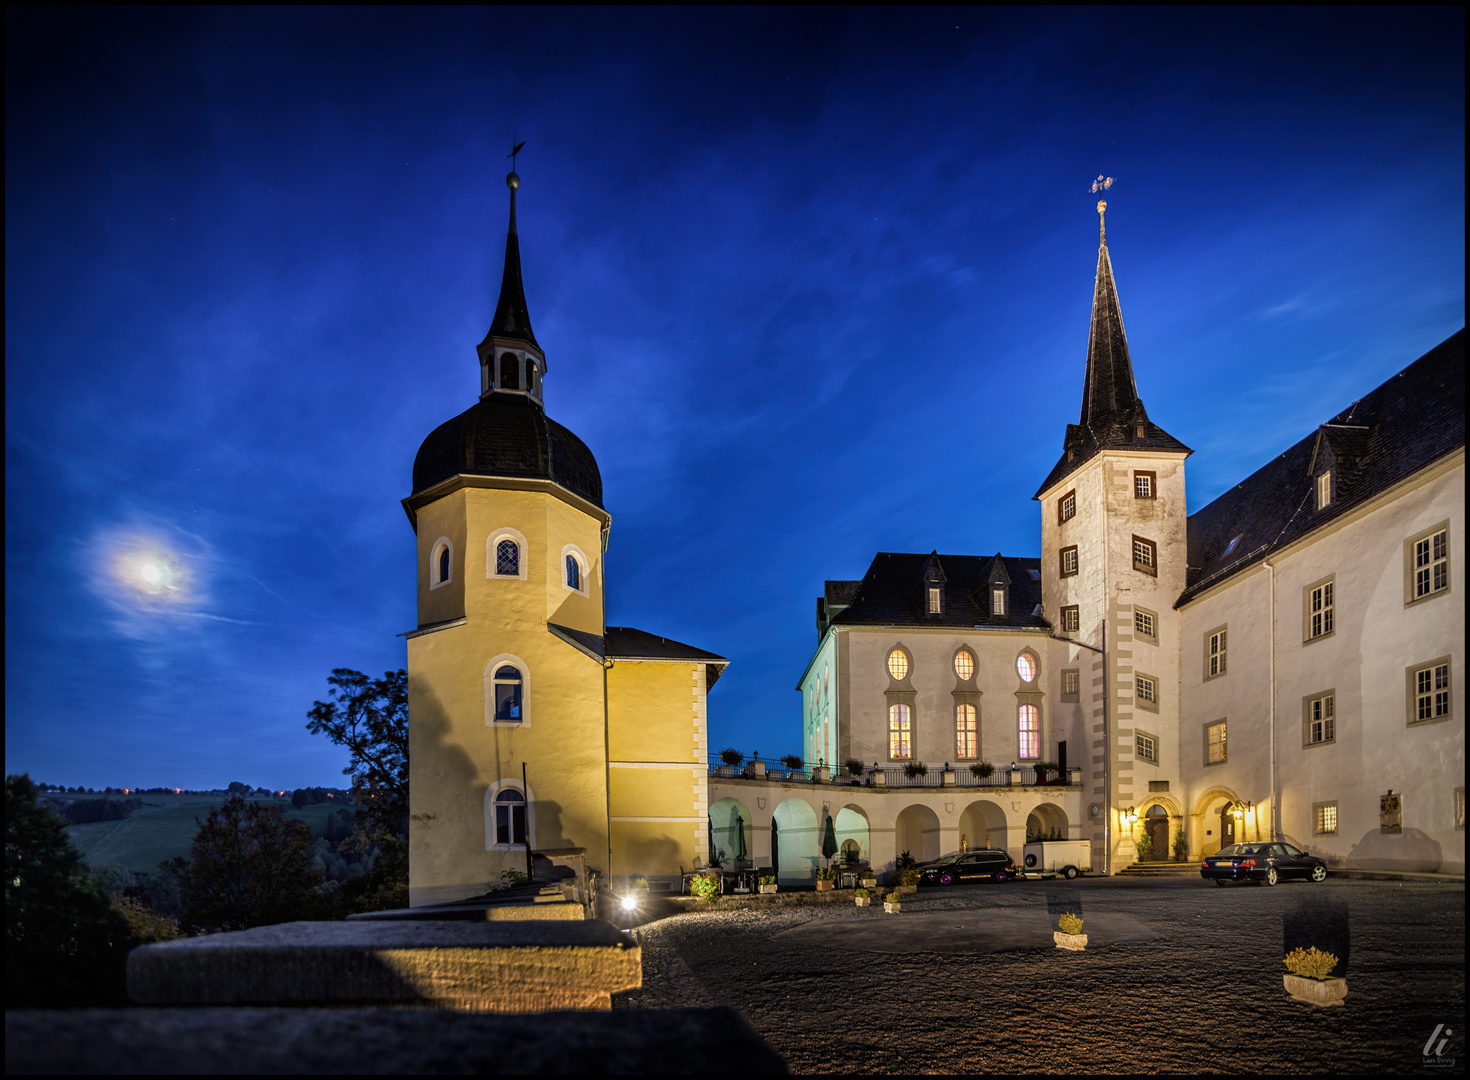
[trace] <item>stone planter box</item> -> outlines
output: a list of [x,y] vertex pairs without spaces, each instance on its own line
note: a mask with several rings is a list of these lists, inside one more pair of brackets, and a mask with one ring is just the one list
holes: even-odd
[[896,914],[900,913],[901,905],[900,903],[892,903],[885,901],[883,906],[885,913]]
[[1087,934],[1070,934],[1060,931],[1054,931],[1054,939],[1057,948],[1075,951],[1083,951],[1087,945],[1088,939]]
[[869,889],[875,889],[877,886],[877,882],[876,878],[871,877],[861,878],[860,882],[861,887]]
[[893,890],[897,892],[901,897],[916,894],[918,887],[917,885],[896,885]]
[[1320,980],[1289,974],[1283,974],[1284,986],[1289,995],[1295,1000],[1323,1007],[1343,1005],[1346,994],[1346,978],[1332,978]]
[[853,899],[857,907],[870,907],[871,899],[867,897],[857,897]]
[[830,880],[817,880],[815,884],[817,891],[830,891],[834,889],[835,883]]
[[758,886],[760,894],[774,894],[778,891],[779,885],[777,884],[762,884]]

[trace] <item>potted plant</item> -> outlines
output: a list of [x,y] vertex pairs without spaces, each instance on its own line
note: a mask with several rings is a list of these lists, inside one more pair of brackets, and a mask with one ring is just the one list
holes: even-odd
[[1308,949],[1299,948],[1285,956],[1283,961],[1289,970],[1283,977],[1285,989],[1293,999],[1323,1007],[1342,1005],[1346,994],[1346,978],[1331,977],[1330,972],[1337,966],[1338,958],[1334,955],[1312,947]]
[[848,759],[844,766],[850,776],[860,779],[866,767],[856,759]]
[[970,765],[970,771],[973,777],[980,780],[985,780],[992,776],[994,772],[994,764],[987,762],[980,762]]
[[1175,835],[1173,843],[1173,853],[1177,862],[1187,862],[1189,845],[1187,835],[1185,830],[1181,828]]
[[1036,784],[1043,785],[1047,783],[1046,776],[1049,773],[1058,772],[1059,768],[1058,764],[1054,762],[1044,761],[1037,761],[1034,766],[1036,774]]
[[784,767],[791,771],[797,771],[802,769],[803,765],[802,759],[795,755],[789,754],[781,757],[781,762]]
[[904,766],[905,775],[910,779],[916,779],[927,775],[928,771],[926,764],[921,762],[910,762]]
[[763,894],[769,893],[774,895],[778,890],[778,885],[776,875],[763,875],[759,877],[759,892]]
[[721,884],[719,875],[714,873],[705,873],[694,877],[690,883],[690,892],[698,899],[706,902],[710,901],[720,892]]
[[1136,840],[1137,859],[1141,862],[1151,860],[1153,853],[1153,839],[1150,833],[1145,830]]
[[647,894],[649,890],[649,885],[647,879],[642,876],[634,876],[632,883],[632,888],[637,892]]
[[859,880],[860,886],[870,890],[876,888],[877,884],[876,876],[870,867],[865,867],[861,872]]
[[1073,951],[1081,951],[1085,949],[1088,940],[1087,936],[1081,932],[1084,920],[1079,916],[1069,913],[1065,913],[1059,917],[1059,930],[1054,932],[1054,939],[1057,948],[1065,949]]
[[895,891],[887,894],[884,899],[884,907],[885,913],[897,914],[900,913],[900,894]]
[[861,908],[870,906],[870,894],[868,888],[857,888],[854,893],[855,905]]
[[816,872],[816,891],[829,891],[834,890],[838,872],[835,868],[818,868]]
[[895,871],[892,880],[898,894],[907,895],[916,892],[919,879],[918,870],[912,867],[905,867]]

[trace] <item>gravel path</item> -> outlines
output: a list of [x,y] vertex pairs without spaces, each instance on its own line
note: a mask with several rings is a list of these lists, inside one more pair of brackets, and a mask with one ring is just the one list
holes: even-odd
[[[614,1008],[732,1005],[783,1055],[794,1072],[1419,1072],[1464,1071],[1464,888],[1458,885],[1350,881],[1216,888],[1197,880],[1114,880],[967,886],[908,897],[899,916],[844,905],[682,915],[645,925],[635,932],[644,949],[644,988],[616,997]],[[1291,1001],[1281,987],[1285,941],[1329,945],[1343,958],[1349,997],[1341,1008],[1321,1009]],[[1079,955],[1038,944],[1039,930],[1063,910],[1099,915],[1099,925],[1140,926],[1157,936],[1102,944]],[[1426,1068],[1421,1053],[1438,1023],[1455,1029],[1445,1055],[1459,1059],[1451,1069]]]

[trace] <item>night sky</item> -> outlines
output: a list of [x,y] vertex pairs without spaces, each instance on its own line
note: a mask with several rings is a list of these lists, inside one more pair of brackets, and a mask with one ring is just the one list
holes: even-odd
[[769,756],[800,750],[799,676],[816,643],[814,600],[826,578],[859,578],[876,550],[1039,555],[1039,506],[1031,501],[1079,408],[1097,239],[1092,178],[1110,174],[1108,235],[1140,393],[1153,420],[1190,446],[1189,505],[1195,510],[1464,324],[1464,15],[1460,8],[865,10],[6,9],[6,769],[53,782],[94,785],[338,784],[345,755],[304,728],[334,666],[376,673],[405,664],[404,632],[415,626],[414,537],[401,505],[420,440],[477,399],[476,355],[500,287],[511,138],[524,139],[518,215],[529,309],[548,360],[546,407],[598,456],[611,514],[607,618],[719,652],[733,662],[710,698],[711,742]]

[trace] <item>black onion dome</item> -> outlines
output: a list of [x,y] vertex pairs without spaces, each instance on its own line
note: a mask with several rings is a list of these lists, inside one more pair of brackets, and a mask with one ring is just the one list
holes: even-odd
[[568,429],[545,416],[543,409],[519,396],[493,394],[435,429],[421,444],[413,468],[414,495],[456,474],[550,480],[603,509],[601,476],[593,454],[581,440]]

